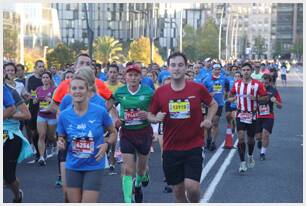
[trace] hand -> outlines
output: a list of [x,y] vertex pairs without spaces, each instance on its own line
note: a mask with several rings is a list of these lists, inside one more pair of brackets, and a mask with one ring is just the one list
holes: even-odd
[[138,112],[138,115],[141,120],[146,120],[148,117],[148,113],[146,111],[142,111],[142,110]]
[[270,98],[271,102],[276,102],[276,98],[274,96]]
[[59,137],[57,143],[58,148],[61,150],[65,150],[66,148],[66,142],[64,138],[63,137]]
[[155,117],[157,123],[158,122],[162,122],[164,120],[166,113],[164,112],[158,112]]
[[105,144],[101,144],[96,148],[99,148],[99,150],[97,154],[95,155],[96,161],[100,161],[102,159],[106,152],[107,151],[108,143],[103,143]]
[[205,120],[201,122],[200,127],[204,127],[208,129],[212,127],[212,123],[211,120],[205,119]]
[[49,103],[53,100],[49,97],[46,97],[45,100]]
[[119,128],[122,124],[122,122],[118,117],[114,122],[116,128]]

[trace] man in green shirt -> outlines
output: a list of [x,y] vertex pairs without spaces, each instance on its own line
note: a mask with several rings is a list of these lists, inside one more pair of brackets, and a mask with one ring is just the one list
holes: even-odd
[[[142,202],[143,198],[143,194],[140,186],[147,186],[149,179],[147,170],[148,158],[153,137],[153,131],[151,125],[147,119],[147,111],[153,95],[153,91],[150,87],[140,84],[141,76],[141,68],[136,64],[127,65],[126,76],[126,85],[117,89],[114,96],[116,104],[120,104],[120,110],[119,114],[121,123],[120,138],[120,146],[123,160],[122,173],[122,185],[124,197],[124,202],[128,203],[132,203],[132,196],[134,169],[136,166],[136,177],[134,191],[134,201],[138,203]],[[135,154],[136,156],[136,162],[135,159]]]

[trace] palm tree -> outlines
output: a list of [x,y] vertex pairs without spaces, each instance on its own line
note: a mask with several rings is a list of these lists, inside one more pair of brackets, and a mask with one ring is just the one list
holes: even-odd
[[122,52],[122,44],[117,40],[112,37],[108,36],[102,36],[104,37],[99,37],[94,40],[93,46],[94,50],[93,55],[95,59],[99,61],[103,64],[107,64],[108,62],[112,63],[111,62],[115,61],[119,63],[122,63],[125,59],[121,52]]

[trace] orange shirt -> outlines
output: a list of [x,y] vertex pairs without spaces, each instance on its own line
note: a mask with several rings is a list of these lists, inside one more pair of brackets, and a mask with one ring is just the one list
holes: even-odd
[[[62,81],[55,91],[55,93],[53,97],[53,99],[57,104],[61,104],[60,103],[65,95],[69,92],[70,82],[71,80],[69,79],[67,80]],[[109,100],[112,94],[112,93],[106,85],[102,80],[96,78],[95,80],[96,88],[97,86],[97,91],[104,99]]]

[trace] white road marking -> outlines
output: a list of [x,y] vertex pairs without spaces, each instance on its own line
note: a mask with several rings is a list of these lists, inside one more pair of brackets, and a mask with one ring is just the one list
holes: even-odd
[[223,148],[225,141],[223,141],[223,142],[220,147],[219,147],[215,153],[210,159],[206,165],[203,169],[201,174],[200,183],[201,184],[206,176],[209,172],[213,166],[220,156],[224,150]]
[[[236,151],[234,148],[233,150],[231,150],[224,162],[221,166],[214,178],[207,189],[202,198],[200,201],[202,203],[207,203],[210,199],[214,192],[224,173],[227,168],[229,165]],[[237,146],[238,140],[237,138],[234,145]]]

